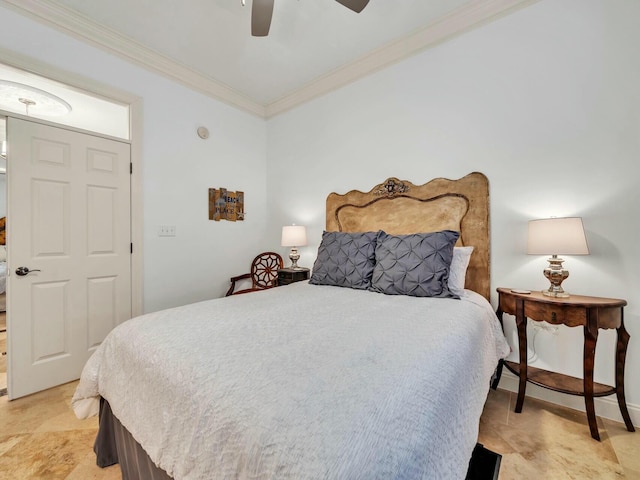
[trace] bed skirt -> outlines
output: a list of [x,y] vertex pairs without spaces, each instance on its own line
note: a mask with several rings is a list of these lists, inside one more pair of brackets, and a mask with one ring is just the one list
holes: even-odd
[[173,480],[164,470],[156,466],[143,449],[130,433],[113,414],[108,402],[102,398],[100,399],[99,430],[93,447],[97,458],[97,465],[104,468],[119,463],[123,480]]
[[[97,465],[103,468],[119,463],[122,474],[122,480],[172,480],[171,476],[155,465],[140,445],[112,412],[109,403],[101,397],[100,401],[99,430],[94,445],[94,451],[97,457]],[[465,480],[497,480],[499,472],[501,456],[477,444],[471,459],[468,472]]]

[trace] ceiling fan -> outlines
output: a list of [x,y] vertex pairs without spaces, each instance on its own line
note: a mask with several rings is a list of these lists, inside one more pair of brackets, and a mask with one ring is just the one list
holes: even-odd
[[[272,17],[274,4],[274,0],[253,0],[252,5],[251,32],[252,36],[262,37],[268,35]],[[369,2],[369,0],[335,0],[339,3],[357,13],[361,12]]]

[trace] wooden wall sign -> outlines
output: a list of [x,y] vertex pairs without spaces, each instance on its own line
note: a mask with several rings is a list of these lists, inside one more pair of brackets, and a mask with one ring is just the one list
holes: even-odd
[[208,196],[209,210],[209,219],[216,221],[222,220],[235,221],[243,221],[245,216],[244,207],[244,193],[240,191],[229,191],[224,188],[216,189],[210,187]]

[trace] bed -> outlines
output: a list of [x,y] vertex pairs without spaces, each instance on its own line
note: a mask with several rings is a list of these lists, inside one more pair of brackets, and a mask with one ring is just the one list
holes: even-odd
[[[489,234],[488,183],[483,174],[473,173],[459,180],[436,179],[420,187],[393,177],[367,192],[332,193],[327,197],[326,225],[311,280],[252,294],[212,300],[144,315],[125,322],[112,331],[87,363],[71,404],[81,419],[100,413],[100,427],[95,447],[99,465],[120,462],[124,479],[309,479],[464,478],[477,438],[479,420],[496,365],[510,351],[489,302]],[[417,232],[424,247],[448,267],[416,282],[394,280],[395,266],[414,256],[418,247],[399,258],[396,241],[414,240]],[[451,256],[469,247],[468,268],[456,268],[462,288],[455,289],[449,275],[454,269]],[[336,237],[358,251],[335,263]],[[384,246],[391,247],[384,257],[375,257]],[[355,260],[362,254],[375,262]],[[348,263],[341,276],[334,271]]]

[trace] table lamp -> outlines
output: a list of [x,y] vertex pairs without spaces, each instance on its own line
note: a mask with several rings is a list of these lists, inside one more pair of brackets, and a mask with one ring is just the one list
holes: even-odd
[[297,247],[307,245],[306,226],[292,225],[290,226],[283,226],[282,231],[281,246],[292,247],[289,256],[292,263],[290,269],[298,270],[302,268],[296,264],[300,257],[298,253]]
[[528,228],[528,235],[527,254],[536,255],[552,255],[548,260],[549,266],[542,271],[550,283],[549,289],[541,291],[544,295],[552,297],[569,297],[569,294],[564,291],[561,284],[570,274],[562,265],[564,260],[557,256],[562,254],[571,255],[588,255],[589,253],[581,217],[568,217],[566,218],[552,218],[536,220],[530,220]]

